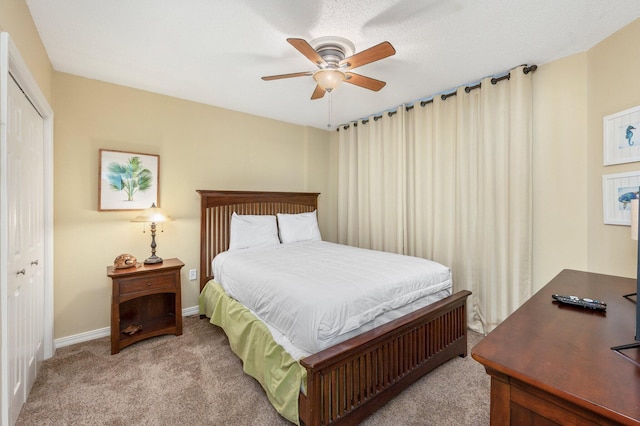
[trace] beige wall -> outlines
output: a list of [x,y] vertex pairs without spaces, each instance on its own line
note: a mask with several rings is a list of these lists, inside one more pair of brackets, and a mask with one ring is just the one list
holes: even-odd
[[[60,73],[54,73],[23,0],[0,0],[0,30],[9,31],[55,112],[55,338],[60,338],[109,326],[110,281],[105,274],[107,265],[121,252],[130,252],[143,260],[149,253],[150,234],[142,234],[141,225],[129,222],[136,212],[97,212],[98,148],[128,150],[161,155],[161,206],[176,218],[158,236],[158,255],[165,257],[179,257],[187,264],[183,273],[183,307],[196,305],[198,281],[188,281],[186,270],[198,268],[198,197],[194,189],[246,189],[316,191],[324,193],[320,199],[320,221],[324,238],[336,240],[337,133],[297,126]],[[640,104],[639,56],[627,54],[640,38],[640,21],[636,21],[589,51],[543,65],[534,73],[534,213],[534,285],[538,289],[563,268],[571,268],[634,276],[635,250],[626,227],[602,225],[601,175],[639,169],[638,163],[602,167],[602,117]]]
[[534,74],[533,83],[533,197],[533,276],[534,290],[538,290],[563,269],[587,269],[587,172],[587,134],[586,125],[587,115],[586,90],[587,86],[586,53],[581,53],[540,66]]
[[178,257],[186,264],[182,272],[183,308],[197,306],[198,281],[188,281],[188,269],[199,269],[199,197],[195,189],[241,189],[321,192],[319,209],[321,229],[328,237],[333,226],[330,222],[331,184],[330,132],[290,124],[56,72],[54,83],[56,120],[55,143],[55,253],[55,337],[61,337],[109,326],[111,285],[105,269],[119,253],[130,253],[142,260],[150,255],[150,234],[142,234],[142,225],[130,221],[138,212],[98,212],[98,149],[103,148],[160,155],[160,205],[177,220],[164,225],[164,232],[157,235],[158,255],[165,258]]
[[636,275],[636,247],[629,235],[629,226],[603,225],[602,175],[640,170],[640,162],[603,167],[603,117],[636,106],[640,105],[640,57],[634,54],[640,35],[640,20],[636,20],[586,52],[562,59],[540,66],[534,77],[534,257],[533,261],[534,285],[537,290],[562,269],[570,268],[631,277]]
[[608,174],[635,171],[640,171],[640,162],[603,167],[603,117],[633,107],[640,105],[640,55],[637,54],[640,37],[640,20],[636,20],[591,49],[588,53],[587,73],[588,77],[588,124],[587,129],[588,139],[588,263],[590,271],[632,277],[636,276],[636,243],[631,240],[629,226],[603,225],[602,176]]
[[30,70],[33,76],[50,105],[53,107],[52,90],[53,69],[30,14],[29,10],[24,0],[0,0],[0,31],[8,32]]

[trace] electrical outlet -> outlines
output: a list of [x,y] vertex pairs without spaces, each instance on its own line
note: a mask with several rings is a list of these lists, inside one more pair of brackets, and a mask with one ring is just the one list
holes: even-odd
[[190,270],[189,271],[189,280],[192,281],[197,279],[197,271],[196,269],[192,269]]

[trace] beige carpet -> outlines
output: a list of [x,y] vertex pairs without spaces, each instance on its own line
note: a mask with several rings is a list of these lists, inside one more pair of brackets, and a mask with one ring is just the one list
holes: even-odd
[[[195,316],[184,318],[184,335],[152,338],[124,349],[117,355],[110,355],[110,339],[103,338],[59,349],[52,359],[45,361],[30,395],[19,416],[17,425],[289,425],[270,405],[260,385],[244,373],[239,360],[231,351],[222,330]],[[482,366],[469,357],[457,358],[438,368],[406,390],[365,421],[363,425],[489,425],[489,379]],[[469,350],[481,339],[480,335],[469,333]]]

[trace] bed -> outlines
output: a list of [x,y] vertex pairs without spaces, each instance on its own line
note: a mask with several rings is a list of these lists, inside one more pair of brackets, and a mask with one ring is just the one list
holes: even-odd
[[[294,379],[286,387],[287,393],[295,398],[295,412],[299,418],[289,420],[311,426],[342,424],[357,424],[408,386],[439,365],[457,356],[465,357],[467,353],[466,300],[470,291],[463,290],[322,350],[287,364]],[[247,341],[238,343],[231,325],[227,331],[226,325],[235,320],[220,318],[221,312],[228,309],[241,316],[252,315],[231,298],[226,298],[213,307],[203,308],[204,294],[223,293],[213,279],[212,259],[229,248],[231,216],[234,212],[240,215],[265,215],[310,213],[316,210],[318,193],[197,190],[201,197],[200,271],[201,317],[211,316],[211,322],[221,326],[227,334],[234,350],[245,363],[245,358],[255,358],[258,351],[252,348],[253,342]],[[290,361],[290,357],[278,343],[270,342],[270,355],[277,347]],[[266,390],[262,373],[249,371],[245,366],[245,370],[257,379]],[[261,340],[270,338],[269,332],[259,331],[263,335],[244,340]],[[261,321],[252,321],[263,328]]]

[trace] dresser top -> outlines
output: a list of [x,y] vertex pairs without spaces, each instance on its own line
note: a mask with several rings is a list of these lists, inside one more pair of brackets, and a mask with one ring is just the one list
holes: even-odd
[[[472,349],[472,356],[489,370],[493,370],[544,390],[559,397],[594,411],[606,412],[640,421],[640,367],[610,348],[614,346],[633,343],[635,332],[635,304],[622,296],[636,291],[636,281],[632,279],[570,270],[564,270],[531,298]],[[553,294],[571,295],[600,300],[607,304],[606,313],[572,306],[562,305],[552,299]],[[630,357],[640,363],[640,349],[624,351]]]

